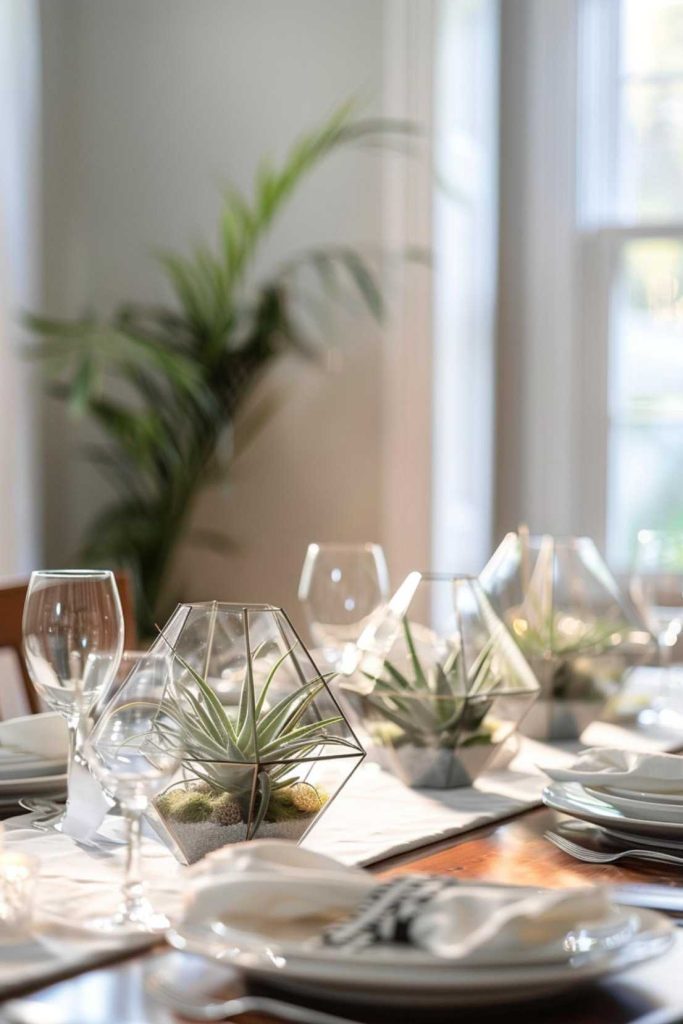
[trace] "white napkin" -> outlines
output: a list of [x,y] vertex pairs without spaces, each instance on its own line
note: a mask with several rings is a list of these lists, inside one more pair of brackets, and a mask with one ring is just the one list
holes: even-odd
[[[48,712],[8,720],[0,723],[0,761],[33,754],[46,760],[63,760],[66,765],[68,755],[68,733],[64,719],[59,713]],[[89,840],[93,838],[113,803],[104,794],[85,766],[79,762],[74,762],[69,771],[68,787],[69,797],[62,832],[78,840]]]
[[562,944],[568,933],[605,920],[612,908],[605,892],[597,888],[551,891],[522,895],[514,887],[466,885],[447,890],[436,896],[417,916],[410,929],[410,938],[415,945],[443,958],[465,960],[472,964],[498,964],[527,961],[536,952]]
[[656,794],[683,793],[683,756],[672,754],[652,753],[606,748],[590,748],[580,753],[577,760],[568,768],[549,767],[543,769],[550,778],[563,782],[577,782],[597,787],[613,787]]
[[[348,868],[326,857],[283,842],[264,840],[227,847],[211,855],[190,871],[190,887],[180,928],[220,921],[225,929],[288,942],[317,940],[326,928],[360,912],[379,885],[376,879],[361,870]],[[534,892],[513,887],[457,884],[445,890],[415,909],[409,928],[410,943],[437,956],[472,963],[520,962],[554,945],[553,955],[568,956],[563,941],[568,932],[605,920],[613,911],[605,892],[598,888]]]
[[282,928],[298,934],[300,924],[313,921],[318,930],[343,914],[351,913],[377,883],[364,870],[345,867],[333,859],[286,842],[265,840],[256,840],[222,848],[209,855],[190,870],[191,883],[184,916],[186,922],[200,922],[217,916],[246,930],[269,934]]
[[104,793],[85,765],[75,760],[69,770],[68,785],[68,798],[64,820],[62,824],[62,832],[78,840],[88,841],[93,839],[113,803]]
[[65,721],[59,713],[49,712],[9,719],[0,723],[0,747],[5,747],[9,753],[18,751],[33,754],[46,760],[62,760],[66,763],[68,752],[68,736]]

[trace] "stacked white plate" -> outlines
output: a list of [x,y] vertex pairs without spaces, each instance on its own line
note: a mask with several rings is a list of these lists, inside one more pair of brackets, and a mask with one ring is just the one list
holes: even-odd
[[23,797],[44,796],[54,798],[66,794],[68,743],[65,723],[60,715],[51,712],[7,720],[0,723],[0,812],[7,812],[14,808]]
[[602,827],[607,833],[622,839],[634,840],[658,847],[666,846],[683,850],[683,793],[655,793],[621,788],[617,786],[596,786],[573,782],[553,782],[543,793],[544,803],[554,809],[580,819]]
[[[615,906],[609,919],[581,929],[579,951],[573,950],[571,941],[559,942],[485,965],[459,964],[457,960],[446,960],[408,946],[380,945],[357,951],[326,948],[308,940],[295,942],[246,933],[215,920],[176,924],[166,937],[175,948],[222,962],[230,962],[255,981],[268,983],[284,991],[352,1004],[406,1007],[479,1007],[520,1002],[557,993],[622,970],[664,952],[669,947],[674,929],[670,921],[654,911]],[[519,889],[520,894],[538,891]]]

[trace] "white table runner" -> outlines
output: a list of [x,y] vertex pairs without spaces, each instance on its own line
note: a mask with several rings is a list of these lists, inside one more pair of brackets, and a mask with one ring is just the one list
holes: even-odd
[[[541,793],[547,781],[538,766],[569,763],[580,744],[566,744],[562,749],[525,739],[507,768],[484,773],[473,787],[453,790],[411,790],[373,764],[362,764],[304,844],[348,864],[364,865],[503,819],[541,803]],[[86,966],[107,958],[116,947],[79,930],[79,924],[96,914],[111,912],[116,906],[126,850],[121,846],[94,851],[77,847],[69,837],[27,829],[27,816],[5,821],[5,846],[39,856],[42,870],[36,900],[37,919],[47,910],[62,908],[64,925],[40,927],[35,940],[19,946],[0,945],[0,996],[14,988],[50,979],[77,965]],[[143,866],[151,899],[160,910],[172,915],[181,906],[184,870],[158,841],[148,838],[144,840]],[[682,741],[679,733],[635,730],[596,722],[584,736],[585,743],[655,750],[676,749]],[[110,828],[117,830],[121,819],[108,820]]]

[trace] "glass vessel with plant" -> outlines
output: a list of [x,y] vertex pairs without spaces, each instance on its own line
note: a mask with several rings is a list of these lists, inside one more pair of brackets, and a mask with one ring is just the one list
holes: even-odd
[[371,756],[411,786],[447,788],[470,784],[512,734],[538,694],[537,681],[475,579],[413,573],[413,596],[399,618],[387,607],[386,618],[393,620],[393,629],[374,628],[373,636],[382,637],[383,649],[365,650],[355,673],[344,683],[344,691],[356,713]]
[[[188,254],[162,253],[159,261],[176,301],[171,305],[124,304],[111,318],[64,321],[33,315],[26,318],[29,328],[45,338],[35,348],[48,374],[51,393],[67,402],[71,411],[93,419],[104,439],[89,449],[89,456],[113,484],[117,494],[89,524],[81,559],[130,569],[136,584],[136,606],[140,636],[153,636],[155,623],[164,620],[164,591],[175,550],[181,538],[223,553],[230,547],[221,532],[190,527],[193,506],[201,487],[225,475],[229,467],[235,418],[266,369],[287,351],[313,356],[322,351],[322,341],[312,336],[311,303],[319,311],[323,296],[344,302],[357,297],[374,318],[382,317],[382,294],[374,264],[355,248],[337,244],[292,255],[264,280],[254,280],[254,261],[278,217],[307,176],[331,153],[355,143],[370,143],[411,130],[403,122],[355,118],[353,104],[343,105],[320,128],[297,140],[279,167],[265,159],[260,165],[250,198],[231,186],[225,193],[214,246],[200,245]],[[241,427],[242,437],[259,426],[269,408],[264,401]]]
[[175,738],[184,751],[180,775],[155,802],[152,819],[182,861],[190,863],[226,843],[268,836],[300,840],[361,761],[365,754],[329,689],[283,611],[269,606],[214,604],[180,605],[154,646],[171,651],[174,663],[173,680],[164,702],[162,731],[167,745],[172,746]]
[[611,697],[615,696],[630,666],[652,659],[656,649],[653,637],[619,588],[591,539],[578,537],[558,539],[548,535],[530,536],[524,529],[507,535],[481,574],[482,585],[539,679],[543,694],[524,724],[524,731],[538,738],[563,739],[577,738],[590,722],[600,717]]

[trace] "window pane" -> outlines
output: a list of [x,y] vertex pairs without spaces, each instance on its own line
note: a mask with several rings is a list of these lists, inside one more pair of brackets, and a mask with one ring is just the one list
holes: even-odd
[[637,533],[642,528],[683,530],[683,424],[668,426],[614,426],[610,433],[609,499],[608,506],[608,559],[615,567],[625,569],[632,565]]
[[619,165],[623,213],[637,219],[658,219],[683,215],[683,78],[659,82],[637,79],[624,84],[621,96],[621,148]]
[[683,529],[683,239],[647,239],[629,242],[624,246],[614,298],[614,332],[610,354],[608,522],[608,549],[611,560],[622,567],[629,564],[634,538],[639,528],[672,528],[679,522]]
[[630,75],[658,74],[683,71],[683,0],[622,0],[622,73]]

